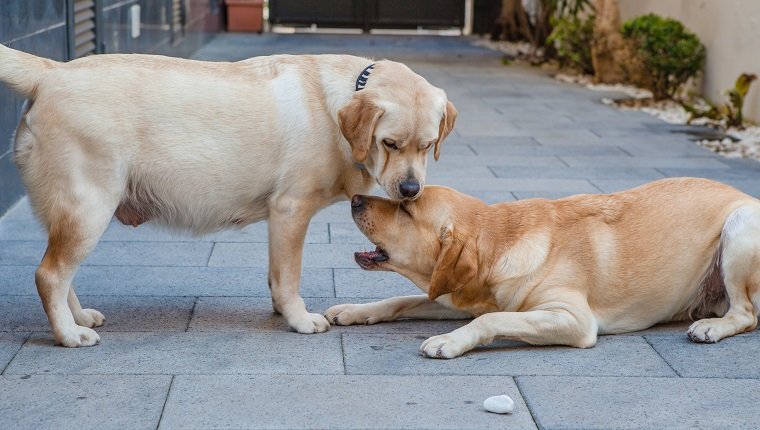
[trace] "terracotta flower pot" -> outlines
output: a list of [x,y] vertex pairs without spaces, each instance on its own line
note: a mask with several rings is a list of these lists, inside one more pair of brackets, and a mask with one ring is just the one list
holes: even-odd
[[225,0],[227,7],[227,29],[231,32],[261,32],[263,28],[263,0]]

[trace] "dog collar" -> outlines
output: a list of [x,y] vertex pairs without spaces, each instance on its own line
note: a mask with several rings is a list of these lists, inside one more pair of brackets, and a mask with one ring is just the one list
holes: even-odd
[[355,87],[355,91],[358,91],[364,89],[372,69],[374,68],[375,64],[373,63],[366,67],[356,79]]

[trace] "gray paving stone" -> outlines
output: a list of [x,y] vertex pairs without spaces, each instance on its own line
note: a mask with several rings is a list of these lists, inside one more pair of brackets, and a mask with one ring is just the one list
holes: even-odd
[[0,218],[0,222],[7,220],[25,220],[29,219],[34,218],[33,210],[32,210],[27,198],[23,197]]
[[158,425],[171,380],[169,375],[88,376],[84,375],[5,375],[0,378],[0,428],[21,430],[58,429],[155,429]]
[[652,156],[642,157],[618,156],[614,157],[610,156],[587,156],[583,157],[571,156],[561,156],[561,160],[573,167],[595,167],[599,166],[616,167],[649,167],[653,168],[672,167],[686,167],[703,169],[707,168],[712,169],[727,169],[730,167],[715,157],[656,157]]
[[755,334],[742,335],[726,338],[715,344],[700,344],[692,342],[683,334],[679,336],[649,335],[645,338],[659,354],[683,377],[692,377],[747,378],[760,379],[760,368],[756,359],[760,353],[760,335]]
[[33,334],[21,349],[5,371],[5,375],[24,374],[95,374],[104,375],[127,374],[235,374],[344,374],[339,335],[335,333],[325,333],[314,335],[304,335],[296,333],[191,332],[130,332],[124,333],[114,332],[110,333],[100,333],[101,343],[96,347],[70,349],[54,346],[52,336],[48,334]]
[[[246,297],[200,297],[194,309],[193,316],[188,331],[219,332],[271,332],[280,333],[287,332],[289,328],[283,317],[272,312],[271,301],[262,298]],[[453,330],[467,323],[467,320],[405,320],[371,325],[341,326],[331,326],[330,331],[336,333],[413,333],[434,334]],[[366,303],[379,300],[375,298],[305,298],[306,306],[312,312],[323,313],[331,306],[348,303]]]
[[[216,243],[208,265],[212,267],[266,267],[268,263],[268,249],[266,244],[258,243]],[[304,248],[302,266],[307,267],[332,268],[346,268],[357,267],[354,258],[355,246],[344,244],[306,244]]]
[[[96,309],[104,314],[106,318],[106,324],[96,329],[100,332],[117,331],[185,331],[188,325],[195,300],[195,297],[146,297],[124,296],[80,296],[78,296],[83,307]],[[0,331],[49,331],[49,324],[39,298],[34,296],[8,296],[0,299]]]
[[512,145],[493,143],[482,143],[484,144],[472,145],[473,149],[477,155],[484,156],[508,156],[512,155],[529,156],[556,156],[571,155],[582,156],[591,155],[624,156],[629,155],[618,147],[607,145],[585,144],[587,145],[543,145],[539,146],[521,145]]
[[710,155],[710,151],[691,142],[680,139],[664,140],[660,141],[653,138],[647,139],[638,139],[634,142],[627,141],[627,138],[610,139],[609,143],[615,145],[625,152],[633,156],[691,156],[702,157]]
[[570,179],[645,179],[650,180],[660,179],[665,176],[658,171],[652,168],[638,167],[593,167],[589,166],[581,167],[560,167],[551,169],[527,167],[503,166],[491,166],[491,170],[500,178],[522,178],[555,179],[563,178]]
[[428,166],[428,170],[426,179],[426,183],[433,184],[440,178],[494,178],[495,176],[491,170],[484,165],[480,166],[473,166],[463,165],[430,163]]
[[459,156],[455,158],[442,157],[436,164],[441,166],[441,168],[445,168],[450,165],[457,165],[462,164],[488,166],[490,165],[507,166],[525,166],[551,168],[554,167],[563,167],[568,166],[559,157],[553,156],[478,156],[473,154],[468,156]]
[[512,201],[517,200],[512,192],[504,191],[470,191],[468,194],[481,200],[488,204],[498,203]]
[[[206,266],[214,243],[205,242],[109,242],[99,242],[96,248],[85,261],[83,265],[165,266]],[[39,263],[46,249],[46,241],[4,241],[4,247],[0,249],[0,265],[34,265]]]
[[665,175],[669,177],[699,177],[713,179],[718,181],[737,180],[755,180],[760,179],[760,171],[736,168],[730,169],[712,169],[704,168],[682,167],[669,167],[657,169]]
[[630,336],[602,337],[594,348],[587,349],[553,346],[529,346],[518,342],[498,341],[492,345],[479,348],[453,360],[441,360],[426,358],[419,354],[418,349],[427,336],[395,335],[362,335],[344,334],[343,343],[347,374],[450,374],[473,375],[564,375],[587,376],[677,376],[674,372],[641,337]]
[[[175,296],[247,296],[270,297],[267,283],[267,267],[150,267],[126,266],[82,266],[77,272],[74,282],[78,294],[87,295]],[[34,279],[35,266],[0,266],[0,295],[37,295]],[[301,292],[303,296],[312,297],[333,296],[332,270],[328,268],[304,268],[302,271]]]
[[[178,376],[174,381],[159,428],[164,429],[215,428],[246,429],[462,429],[524,429],[535,428],[531,416],[511,377],[405,376],[288,376],[266,376],[240,377]],[[515,412],[510,415],[489,414],[482,409],[482,402],[487,396],[505,393],[515,400]]]
[[[533,198],[555,199],[554,200],[582,193],[567,192],[539,191],[530,192],[526,191],[516,191],[512,193],[517,200],[523,200]],[[599,193],[599,190],[596,190],[590,193]]]
[[462,192],[469,193],[481,192],[530,191],[549,191],[556,192],[565,191],[571,193],[595,192],[599,191],[588,180],[582,179],[545,179],[537,178],[533,179],[523,178],[510,178],[476,179],[465,178],[459,179],[443,178],[436,184],[454,188]]
[[650,180],[644,179],[593,179],[589,181],[602,193],[613,193],[628,190],[651,182]]
[[413,283],[397,273],[381,271],[366,271],[359,268],[347,269],[336,268],[334,271],[335,293],[336,297],[355,297],[378,298],[386,298],[396,296],[422,294],[421,290],[414,285]]
[[[372,246],[366,237],[358,229],[354,222],[349,223],[332,223],[329,225],[330,241],[332,243],[344,243],[359,244],[368,247]],[[360,250],[358,247],[356,250]]]
[[18,333],[6,332],[6,329],[0,327],[0,373],[2,373],[11,360],[19,350],[30,333]]
[[760,399],[760,380],[716,379],[647,378],[523,376],[516,379],[540,429],[707,429],[745,429],[756,428],[760,418],[760,408],[756,407]]

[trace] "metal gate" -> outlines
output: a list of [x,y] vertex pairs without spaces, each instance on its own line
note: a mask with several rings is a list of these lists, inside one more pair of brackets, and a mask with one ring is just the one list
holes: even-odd
[[465,23],[465,0],[269,0],[269,20],[271,24],[303,26],[315,25],[323,27],[340,28],[359,28],[367,32],[372,29],[402,29],[463,27]]

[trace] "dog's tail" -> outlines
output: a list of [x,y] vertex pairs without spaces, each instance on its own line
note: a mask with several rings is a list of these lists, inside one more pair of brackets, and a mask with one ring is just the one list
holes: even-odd
[[55,67],[56,62],[19,51],[10,48],[0,44],[0,81],[5,83],[21,94],[27,97],[33,97],[42,78],[47,71]]

